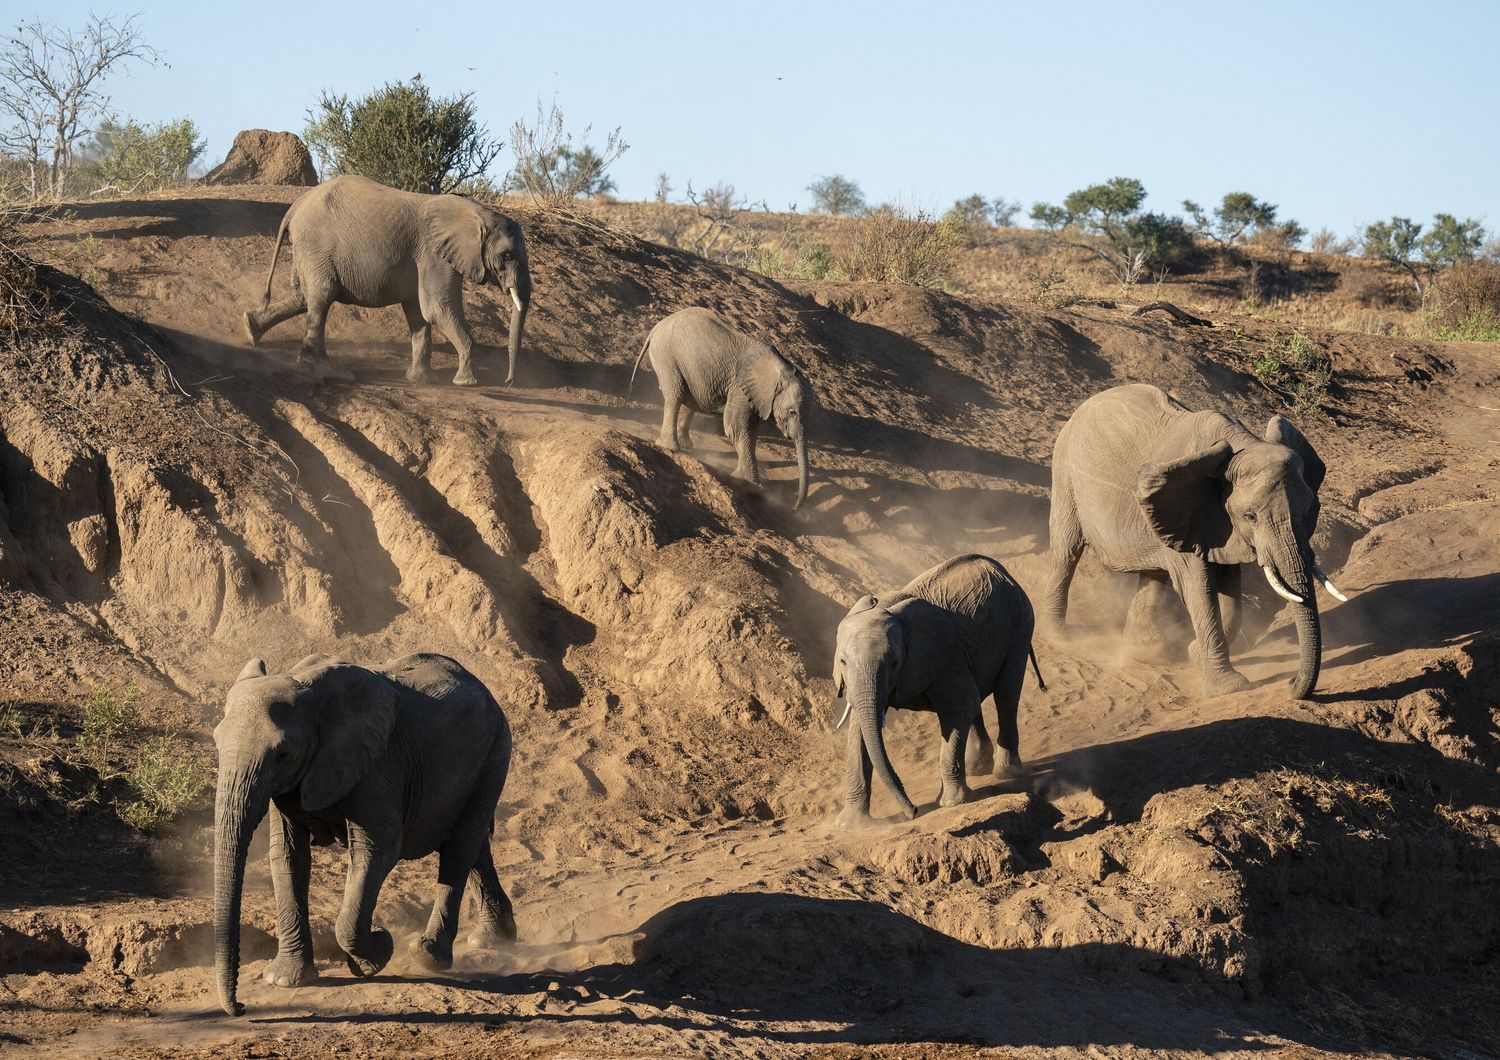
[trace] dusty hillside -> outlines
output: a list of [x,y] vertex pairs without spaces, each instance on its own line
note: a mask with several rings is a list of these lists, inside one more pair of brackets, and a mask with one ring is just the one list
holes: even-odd
[[[1287,402],[1248,372],[1279,332],[1251,318],[1208,330],[1097,307],[1057,312],[896,286],[780,283],[587,224],[524,213],[537,291],[516,389],[502,389],[505,316],[489,291],[467,296],[481,355],[479,389],[406,385],[407,338],[399,310],[333,310],[329,351],[353,381],[318,385],[294,365],[295,323],[246,348],[238,314],[258,299],[277,222],[295,191],[255,188],[76,206],[74,219],[42,228],[43,251],[92,283],[108,304],[63,281],[76,323],[14,343],[0,360],[1,679],[15,725],[0,740],[8,799],[0,831],[15,857],[0,866],[0,954],[11,1042],[83,1052],[275,1049],[492,1053],[794,1055],[888,1042],[891,1055],[929,1055],[936,1043],[1165,1054],[1495,1048],[1497,917],[1487,895],[1500,877],[1500,553],[1500,359],[1493,348],[1309,332],[1337,372],[1320,410],[1293,414],[1329,464],[1317,549],[1352,601],[1325,610],[1325,671],[1313,703],[1286,697],[1293,638],[1267,598],[1235,651],[1254,689],[1204,702],[1195,668],[1120,662],[1115,637],[1130,584],[1085,564],[1073,607],[1098,636],[1069,650],[1038,641],[1047,692],[1028,681],[1021,710],[1025,781],[980,783],[978,802],[849,835],[832,829],[842,758],[828,673],[834,624],[862,590],[888,588],[959,549],[999,556],[1035,596],[1044,559],[1051,441],[1073,407],[1100,388],[1145,380],[1258,426]],[[313,650],[371,663],[420,648],[453,654],[487,681],[511,716],[518,751],[497,828],[496,863],[515,900],[523,944],[511,952],[462,954],[454,973],[426,981],[397,964],[376,981],[350,981],[328,932],[343,882],[333,853],[321,852],[312,887],[323,982],[288,994],[263,986],[255,970],[274,922],[264,873],[251,877],[241,1022],[209,1015],[206,840],[201,812],[147,841],[86,795],[65,751],[96,687],[136,686],[147,724],[205,740],[232,677],[252,654],[283,668]],[[793,514],[790,448],[763,438],[764,493],[732,487],[726,443],[701,428],[694,454],[662,453],[653,378],[625,398],[630,363],[652,322],[685,305],[705,305],[774,342],[805,370],[820,398],[807,509]],[[930,717],[892,715],[892,754],[916,801],[935,801],[937,735]],[[377,920],[403,933],[424,919],[433,864],[403,864],[384,891]]]

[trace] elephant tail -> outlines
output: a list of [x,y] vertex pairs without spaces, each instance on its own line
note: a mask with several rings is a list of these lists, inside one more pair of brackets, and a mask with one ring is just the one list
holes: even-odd
[[1043,691],[1047,691],[1047,686],[1040,672],[1033,644],[1028,650],[1030,661],[1040,689]]
[[273,280],[281,247],[284,241],[287,229],[293,210],[289,208],[284,215],[279,227],[267,276],[261,307],[263,309],[269,304]]
[[636,375],[639,368],[649,349],[652,336],[648,334],[647,338],[644,343],[637,357],[633,367],[629,385],[627,389],[627,400],[629,400],[633,391],[633,387]]

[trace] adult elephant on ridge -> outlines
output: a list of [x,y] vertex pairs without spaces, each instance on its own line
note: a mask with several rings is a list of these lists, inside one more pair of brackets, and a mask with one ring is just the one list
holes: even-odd
[[[402,306],[411,335],[412,361],[406,377],[413,382],[431,381],[431,325],[439,327],[454,344],[459,357],[456,385],[476,385],[471,362],[472,342],[463,312],[463,281],[502,287],[511,297],[507,385],[514,382],[522,334],[532,292],[525,239],[517,222],[462,195],[427,195],[398,190],[357,175],[344,175],[325,182],[294,200],[280,224],[261,306],[243,314],[246,336],[254,346],[268,329],[305,312],[308,321],[299,356],[326,366],[325,329],[328,310],[334,302],[365,307]],[[293,248],[292,295],[272,304],[269,297],[282,242],[289,236]]]
[[1275,593],[1295,606],[1301,661],[1291,684],[1294,696],[1305,699],[1315,688],[1321,660],[1321,631],[1313,583],[1318,580],[1337,600],[1345,599],[1318,565],[1311,544],[1319,512],[1318,492],[1326,467],[1306,438],[1283,416],[1272,415],[1261,438],[1223,413],[1191,411],[1152,385],[1134,384],[1109,389],[1086,400],[1063,427],[1054,448],[1050,521],[1051,572],[1043,606],[1044,622],[1059,631],[1065,619],[1069,584],[1085,545],[1093,549],[1106,568],[1140,575],[1128,626],[1149,622],[1151,605],[1169,582],[1186,606],[1196,637],[1196,650],[1210,696],[1240,690],[1249,684],[1231,665],[1227,646],[1239,627],[1240,564],[1258,563]]
[[733,476],[753,484],[760,482],[755,445],[760,424],[771,419],[795,448],[799,481],[794,507],[800,507],[807,495],[808,473],[805,419],[815,400],[803,375],[776,350],[737,331],[708,309],[687,308],[662,319],[649,333],[632,370],[630,389],[643,359],[649,354],[665,402],[659,444],[675,452],[679,447],[679,413],[683,443],[691,447],[690,425],[694,413],[722,414],[724,434],[736,448],[738,460]]

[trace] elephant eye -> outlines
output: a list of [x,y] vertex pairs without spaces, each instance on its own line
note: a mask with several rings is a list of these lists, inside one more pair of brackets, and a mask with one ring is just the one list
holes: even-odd
[[1256,519],[1256,514],[1254,510],[1250,509],[1245,509],[1242,516],[1249,522],[1254,522]]

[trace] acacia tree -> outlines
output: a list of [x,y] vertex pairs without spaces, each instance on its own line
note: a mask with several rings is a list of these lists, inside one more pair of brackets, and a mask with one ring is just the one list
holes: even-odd
[[1194,232],[1225,247],[1247,241],[1256,230],[1271,228],[1276,225],[1277,206],[1257,199],[1249,192],[1231,192],[1225,194],[1219,206],[1214,207],[1211,217],[1193,200],[1184,200],[1182,206],[1192,219]]
[[1192,251],[1192,241],[1180,218],[1140,210],[1148,193],[1138,179],[1117,177],[1070,193],[1060,206],[1041,202],[1034,204],[1030,217],[1064,245],[1086,250],[1106,262],[1122,284],[1133,284],[1151,263],[1174,264]]
[[1407,218],[1394,216],[1388,220],[1373,223],[1365,228],[1363,251],[1366,256],[1382,260],[1406,272],[1413,283],[1419,297],[1425,301],[1428,282],[1443,268],[1475,258],[1484,243],[1485,229],[1476,219],[1460,220],[1448,213],[1437,213],[1430,231],[1423,235],[1423,225]]
[[113,17],[92,15],[82,29],[73,30],[37,19],[18,25],[0,44],[0,122],[0,146],[19,158],[26,173],[29,193],[33,198],[62,197],[75,156],[75,148],[96,122],[108,116],[110,99],[102,89],[109,74],[131,60],[161,65],[160,53],[142,39],[135,14],[117,22]]
[[859,213],[865,209],[865,199],[857,182],[836,174],[818,178],[806,189],[812,194],[814,211],[837,216]]

